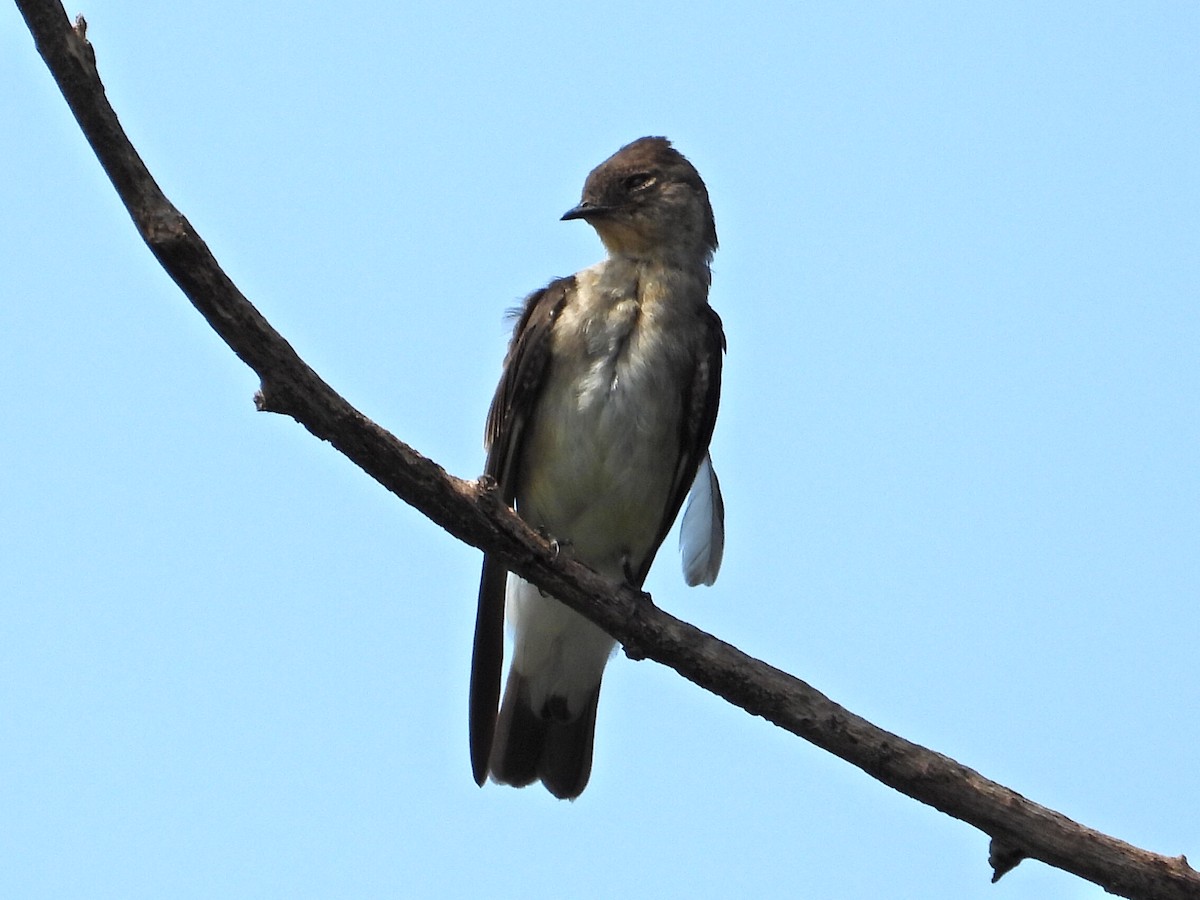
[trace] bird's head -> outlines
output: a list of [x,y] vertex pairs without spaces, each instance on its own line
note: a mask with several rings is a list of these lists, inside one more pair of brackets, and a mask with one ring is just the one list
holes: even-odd
[[610,253],[637,256],[675,255],[700,256],[707,262],[717,247],[717,238],[712,210],[705,185],[696,168],[663,137],[643,137],[623,147],[591,172],[585,182],[581,202],[562,216],[564,220],[583,219],[593,226]]

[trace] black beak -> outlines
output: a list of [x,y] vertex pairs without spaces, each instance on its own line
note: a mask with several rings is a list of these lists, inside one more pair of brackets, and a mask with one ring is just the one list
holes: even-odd
[[585,200],[562,215],[561,220],[569,220],[580,219],[589,220],[593,218],[603,216],[611,211],[611,207],[601,206],[597,205]]

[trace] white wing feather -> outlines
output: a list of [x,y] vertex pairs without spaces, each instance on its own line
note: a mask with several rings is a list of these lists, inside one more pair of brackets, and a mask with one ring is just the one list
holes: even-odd
[[710,457],[706,454],[699,466],[681,522],[680,533],[680,548],[684,578],[689,587],[700,584],[712,585],[716,580],[722,561],[724,546],[724,506],[717,477],[712,467]]

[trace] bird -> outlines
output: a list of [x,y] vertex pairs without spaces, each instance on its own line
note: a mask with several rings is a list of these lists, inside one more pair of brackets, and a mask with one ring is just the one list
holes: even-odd
[[[623,146],[588,174],[580,201],[560,218],[588,222],[607,250],[604,261],[531,292],[519,312],[485,426],[486,475],[525,522],[605,578],[641,589],[655,556],[689,494],[679,537],[686,583],[712,585],[724,553],[724,503],[708,451],[718,411],[725,339],[721,319],[709,304],[712,258],[718,243],[709,193],[696,168],[665,137],[647,136]],[[470,687],[470,748],[474,779],[522,787],[539,780],[554,797],[575,800],[589,783],[600,681],[617,643],[598,626],[508,570],[498,558],[485,553],[479,591]],[[510,669],[498,713],[506,617],[513,633]]]

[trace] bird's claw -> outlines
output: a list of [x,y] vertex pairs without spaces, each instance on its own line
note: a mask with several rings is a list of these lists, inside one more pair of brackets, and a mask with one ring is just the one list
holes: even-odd
[[549,534],[544,527],[539,527],[538,532],[541,537],[548,542],[550,549],[552,561],[557,561],[565,550],[570,548],[572,542],[567,539],[559,539]]

